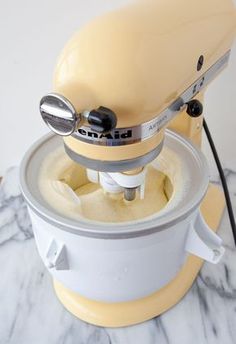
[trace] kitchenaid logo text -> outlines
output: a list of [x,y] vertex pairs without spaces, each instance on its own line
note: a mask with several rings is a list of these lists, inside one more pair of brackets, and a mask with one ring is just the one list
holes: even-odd
[[95,132],[84,130],[86,129],[79,128],[77,131],[77,135],[82,136],[93,139],[101,140],[105,139],[110,140],[121,140],[128,139],[132,138],[133,135],[132,130],[116,131],[116,130],[110,133],[104,134],[97,133]]

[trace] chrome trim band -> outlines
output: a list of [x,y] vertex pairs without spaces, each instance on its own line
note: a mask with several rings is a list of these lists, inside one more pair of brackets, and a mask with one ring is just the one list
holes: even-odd
[[230,51],[229,51],[221,58],[199,78],[167,108],[152,120],[137,126],[126,128],[118,128],[107,134],[101,134],[91,131],[89,126],[83,126],[77,129],[72,135],[74,138],[87,143],[104,146],[118,146],[129,145],[149,139],[155,135],[169,123],[183,108],[188,101],[189,101],[207,86],[215,77],[219,72],[225,68],[228,63],[230,55]]
[[68,156],[74,161],[90,169],[102,172],[122,172],[132,170],[141,167],[145,166],[152,161],[159,155],[163,148],[164,140],[153,150],[145,155],[133,159],[114,161],[104,161],[92,159],[83,156],[76,153],[72,150],[64,143],[65,150]]

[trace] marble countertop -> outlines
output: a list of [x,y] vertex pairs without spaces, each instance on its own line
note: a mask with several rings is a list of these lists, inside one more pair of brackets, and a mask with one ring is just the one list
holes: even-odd
[[[27,212],[26,205],[20,193],[18,181],[18,168],[10,168],[4,177],[0,186],[0,258],[1,266],[0,289],[0,343],[29,344],[136,344],[227,344],[236,343],[236,251],[234,247],[227,214],[225,213],[219,232],[225,243],[226,253],[222,261],[217,265],[205,264],[192,288],[179,304],[161,316],[139,325],[126,328],[114,329],[100,328],[85,323],[77,319],[65,310],[55,296],[50,275],[46,270],[38,254],[34,240],[30,221]],[[234,170],[227,169],[225,170],[235,210],[236,206],[236,174]]]

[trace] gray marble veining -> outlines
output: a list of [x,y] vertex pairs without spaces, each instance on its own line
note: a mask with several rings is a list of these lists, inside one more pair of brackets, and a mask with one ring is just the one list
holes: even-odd
[[[40,260],[33,238],[32,230],[25,203],[20,193],[18,182],[18,168],[11,168],[3,179],[0,188],[0,259],[1,267],[0,290],[0,344],[25,344],[143,344],[236,344],[236,250],[234,249],[231,231],[226,213],[223,219],[219,233],[224,240],[226,248],[226,253],[222,261],[217,265],[205,264],[199,276],[191,289],[179,304],[161,316],[139,325],[120,329],[108,329],[96,327],[85,323],[77,319],[65,310],[56,297],[53,290],[51,278]],[[234,206],[236,209],[236,172],[229,169],[225,170]]]

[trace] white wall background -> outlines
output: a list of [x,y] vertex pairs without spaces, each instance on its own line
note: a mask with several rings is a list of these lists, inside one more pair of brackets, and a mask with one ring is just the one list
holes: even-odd
[[[48,131],[40,117],[38,109],[39,100],[43,95],[51,90],[51,82],[53,70],[57,56],[71,35],[84,23],[92,17],[122,3],[126,3],[126,0],[42,0],[38,1],[32,0],[10,0],[6,1],[0,0],[0,176],[10,166],[18,164],[27,148],[38,138]],[[205,113],[223,160],[230,166],[236,166],[236,154],[232,158],[232,146],[236,151],[236,44],[233,49],[230,66],[210,87],[207,94]]]

